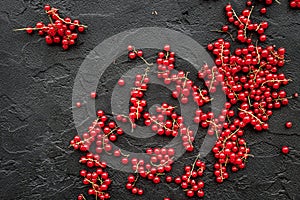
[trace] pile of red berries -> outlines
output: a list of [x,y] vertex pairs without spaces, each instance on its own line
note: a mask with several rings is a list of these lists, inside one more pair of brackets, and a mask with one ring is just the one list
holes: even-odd
[[[230,43],[220,39],[207,47],[216,55],[216,66],[210,68],[205,64],[198,73],[198,78],[202,80],[206,78],[206,89],[196,86],[193,81],[188,78],[188,74],[182,71],[173,72],[175,61],[175,53],[170,51],[169,46],[165,46],[164,51],[159,52],[156,62],[158,71],[157,76],[166,84],[175,84],[177,89],[171,93],[174,98],[180,98],[182,103],[186,103],[191,96],[196,104],[201,107],[195,111],[194,122],[204,128],[211,127],[208,131],[209,135],[217,134],[218,140],[212,150],[217,160],[214,166],[215,170],[216,181],[220,183],[229,177],[227,167],[231,165],[231,171],[235,172],[245,167],[246,160],[251,154],[244,138],[244,127],[250,124],[257,132],[268,128],[267,121],[272,114],[272,110],[288,103],[285,90],[276,91],[283,83],[287,85],[288,81],[283,74],[277,74],[277,68],[284,65],[284,49],[280,48],[276,52],[272,46],[264,48],[248,43],[247,48],[235,49],[234,53],[230,53]],[[89,153],[80,159],[80,163],[85,163],[89,167],[106,168],[106,161],[100,161],[100,154],[104,153],[111,154],[120,159],[120,163],[131,167],[135,174],[129,174],[126,189],[130,190],[132,194],[143,195],[145,190],[136,186],[139,177],[150,180],[156,184],[162,182],[161,176],[172,170],[173,158],[175,153],[174,149],[161,148],[147,149],[146,152],[149,156],[149,160],[141,160],[124,153],[119,149],[113,149],[111,142],[115,142],[118,136],[123,135],[123,130],[101,110],[97,110],[98,118],[92,123],[87,132],[82,134],[82,139],[76,135],[70,144],[75,148],[84,151],[89,151],[92,145],[96,154]],[[131,123],[132,130],[136,128],[136,122],[140,120],[160,136],[175,137],[181,136],[182,144],[188,152],[193,152],[194,132],[184,125],[184,118],[177,114],[174,106],[164,103],[156,108],[156,114],[151,114],[146,110],[147,102],[144,98],[150,80],[147,74],[149,67],[147,67],[144,74],[137,74],[131,90],[130,106],[128,115],[120,114],[114,114],[118,123]],[[181,185],[189,198],[195,195],[201,198],[204,194],[203,189],[204,183],[200,180],[196,182],[195,178],[202,175],[206,165],[197,159],[193,166],[186,166],[184,175],[174,178],[166,175],[166,183],[174,182]],[[201,108],[212,99],[207,94],[217,92],[217,87],[221,87],[228,98],[220,115],[215,117],[213,112],[204,112]],[[138,54],[133,48],[129,53],[129,59],[141,58],[143,60],[142,53]],[[95,98],[97,93],[91,92],[91,98]],[[238,104],[238,113],[232,108]],[[90,190],[89,194],[99,194]]]
[[250,9],[247,8],[242,11],[241,15],[238,16],[230,4],[228,4],[225,9],[226,11],[226,15],[228,19],[229,22],[235,25],[238,29],[237,34],[237,40],[243,43],[248,43],[248,44],[252,43],[252,39],[249,35],[248,37],[247,31],[259,33],[259,40],[262,42],[266,41],[267,38],[265,34],[264,34],[266,29],[268,28],[268,24],[267,22],[253,23],[251,19],[250,19],[254,6],[250,7],[252,8]]
[[[90,185],[90,189],[89,187],[88,192],[89,195],[93,195],[100,199],[109,199],[110,197],[109,193],[107,192],[108,188],[112,181],[109,177],[108,173],[103,170],[106,168],[106,163],[100,161],[100,156],[97,154],[87,153],[86,156],[82,156],[80,159],[80,163],[84,164],[89,168],[91,168],[96,167],[96,171],[92,171],[82,170],[80,171],[80,175],[84,178],[83,180],[83,184],[86,185]],[[74,144],[76,143],[80,143],[80,139],[77,135],[74,139]],[[78,200],[85,199],[82,193],[78,196]]]
[[15,29],[15,31],[24,30],[29,34],[31,34],[36,30],[37,30],[39,35],[41,36],[45,36],[45,41],[48,45],[55,44],[60,44],[64,50],[67,50],[70,46],[74,45],[76,40],[78,36],[77,32],[81,33],[84,32],[87,27],[87,26],[80,24],[79,20],[75,19],[76,20],[72,20],[70,17],[62,18],[59,14],[58,9],[54,8],[47,4],[47,5],[43,6],[45,11],[49,17],[50,22],[47,24],[42,23],[44,22],[37,22],[35,26],[36,27],[30,27],[18,29]]
[[204,184],[203,180],[199,179],[197,180],[198,177],[202,177],[203,173],[206,168],[206,166],[204,162],[202,162],[197,158],[194,162],[192,166],[188,165],[187,164],[184,168],[185,173],[182,175],[174,178],[173,180],[171,176],[166,176],[166,181],[170,183],[170,182],[175,181],[173,182],[179,185],[180,185],[182,189],[186,192],[186,196],[189,197],[197,196],[199,197],[203,197],[204,193],[203,188],[204,188]]
[[132,194],[142,195],[144,192],[144,190],[140,188],[137,188],[136,184],[139,177],[149,180],[155,184],[159,184],[161,182],[161,178],[159,178],[165,174],[165,173],[170,172],[172,168],[171,166],[173,162],[173,160],[172,159],[175,153],[173,148],[156,148],[152,149],[150,148],[146,150],[146,152],[150,157],[149,161],[140,160],[136,158],[131,158],[130,164],[131,164],[133,171],[135,171],[135,175],[131,174],[128,177],[128,181],[126,185],[126,189],[130,190]]
[[[215,58],[215,66],[204,65],[198,72],[198,79],[205,83],[206,87],[197,86],[194,81],[189,78],[189,72],[176,71],[175,60],[175,52],[172,52],[170,46],[166,45],[163,50],[158,52],[156,60],[157,70],[157,76],[166,85],[174,84],[175,88],[170,95],[184,104],[192,101],[200,107],[195,111],[194,122],[204,128],[208,128],[207,135],[217,135],[217,140],[212,150],[216,160],[214,167],[214,174],[216,178],[216,182],[221,183],[229,177],[229,171],[236,172],[245,168],[247,160],[251,156],[249,147],[244,137],[246,127],[252,127],[256,132],[269,129],[268,120],[273,114],[273,109],[278,109],[288,104],[290,98],[281,87],[287,84],[290,80],[278,70],[285,65],[285,48],[277,48],[273,45],[263,46],[263,42],[267,39],[265,33],[268,26],[268,22],[253,23],[251,17],[253,7],[244,9],[241,15],[237,16],[232,6],[228,4],[225,8],[228,21],[237,27],[237,40],[241,43],[240,47],[232,49],[232,43],[221,38],[207,46]],[[149,114],[145,97],[150,81],[148,74],[149,70],[153,63],[148,63],[143,57],[144,52],[129,45],[128,50],[128,56],[130,60],[141,59],[148,65],[145,69],[144,74],[137,74],[133,83],[130,93],[130,105],[127,114],[108,114],[101,110],[97,110],[97,119],[88,127],[88,131],[82,134],[82,137],[75,136],[71,143],[72,148],[85,152],[90,150],[96,154],[88,153],[80,159],[81,163],[85,164],[90,168],[97,168],[96,172],[79,172],[84,177],[84,184],[91,184],[92,188],[88,189],[88,194],[95,195],[101,199],[110,198],[107,189],[111,182],[104,170],[107,164],[101,155],[105,153],[119,159],[121,164],[131,168],[133,173],[128,176],[125,188],[133,194],[144,195],[144,190],[138,186],[138,178],[150,180],[154,185],[163,182],[179,184],[187,197],[204,197],[204,182],[200,179],[206,167],[204,163],[197,157],[193,164],[184,166],[185,174],[174,177],[167,175],[172,169],[175,152],[173,148],[162,148],[154,147],[145,149],[148,159],[140,159],[113,147],[112,143],[116,141],[124,132],[118,125],[123,123],[131,125],[132,131],[136,128],[138,122],[142,122],[158,135],[162,137],[180,137],[182,146],[189,152],[194,152],[195,133],[186,126],[183,116],[179,115],[173,105],[163,103],[156,108],[156,113]],[[218,115],[204,109],[205,105],[214,100],[210,95],[221,90],[226,94],[227,101]],[[259,34],[258,41],[254,40],[248,31]],[[282,153],[287,154],[290,150],[285,145],[282,149]],[[118,82],[119,86],[125,85],[125,81],[121,78]],[[222,29],[225,33],[230,28],[226,25]],[[93,91],[90,98],[96,98],[97,94]],[[286,127],[291,128],[293,123],[287,122]],[[115,115],[117,124],[110,116]],[[84,199],[83,195],[79,195],[78,199]],[[273,1],[266,1],[267,5]],[[247,2],[247,6],[253,5]]]

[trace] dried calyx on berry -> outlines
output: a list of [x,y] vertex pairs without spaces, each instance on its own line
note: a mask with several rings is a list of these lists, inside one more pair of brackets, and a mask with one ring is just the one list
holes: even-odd
[[60,44],[64,50],[67,50],[70,46],[74,45],[78,37],[78,32],[80,33],[84,32],[87,27],[86,25],[80,24],[79,20],[75,19],[75,21],[68,17],[64,18],[62,18],[59,14],[58,9],[54,8],[47,4],[47,5],[44,6],[44,10],[48,16],[49,18],[49,23],[47,24],[42,23],[44,22],[37,22],[34,28],[30,26],[26,28],[15,29],[14,31],[25,31],[29,34],[31,34],[35,31],[38,31],[38,35],[43,36],[45,36],[45,41],[48,45],[55,44]]

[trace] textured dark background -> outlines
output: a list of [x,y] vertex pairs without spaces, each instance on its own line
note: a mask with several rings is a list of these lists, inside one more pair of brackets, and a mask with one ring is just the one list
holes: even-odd
[[[81,34],[76,45],[67,51],[62,51],[60,47],[49,47],[38,34],[30,36],[23,32],[12,32],[13,28],[25,27],[41,20],[47,23],[47,18],[43,13],[42,7],[46,2],[25,0],[21,1],[9,0],[0,0],[0,25],[1,29],[0,42],[0,129],[1,133],[0,154],[0,199],[75,199],[79,193],[88,190],[82,184],[78,173],[82,166],[77,162],[81,154],[68,148],[68,143],[76,133],[72,119],[72,90],[73,82],[80,65],[89,51],[110,36],[129,29],[150,26],[166,27],[188,35],[204,46],[221,35],[209,31],[220,28],[225,22],[224,7],[227,1],[174,0],[160,1],[155,0],[147,1],[74,1],[68,0],[47,2],[60,9],[61,13],[79,19],[90,27],[86,34]],[[209,166],[205,176],[205,191],[207,199],[300,199],[300,188],[299,107],[298,100],[291,100],[289,105],[275,112],[270,121],[270,130],[261,133],[247,132],[246,137],[255,158],[250,158],[246,169],[230,176],[229,180],[220,185],[215,183],[212,169],[213,157],[209,154],[206,159]],[[281,5],[275,3],[269,7],[265,17],[270,25],[266,32],[269,37],[267,44],[286,47],[288,62],[282,71],[294,81],[285,87],[289,94],[299,91],[300,45],[299,41],[300,19],[300,12],[289,8],[287,0],[281,0]],[[113,199],[161,199],[166,196],[172,199],[186,199],[182,190],[174,185],[161,184],[156,186],[146,181],[140,183],[145,190],[145,195],[141,197],[132,196],[124,187],[127,173],[120,173],[109,169],[113,183],[110,190]],[[174,174],[182,172],[182,163],[192,161],[191,155],[185,155],[174,167]],[[98,93],[109,95],[109,89],[116,82],[112,81],[104,87],[99,87]],[[283,156],[279,151],[282,145],[290,145],[291,153]],[[238,11],[244,7],[244,1],[231,1]],[[283,126],[287,120],[294,122],[293,128],[288,130]],[[256,7],[255,14],[257,21],[261,18]],[[106,106],[100,104],[102,99],[98,99],[99,107]],[[152,15],[152,11],[157,11],[157,15]]]

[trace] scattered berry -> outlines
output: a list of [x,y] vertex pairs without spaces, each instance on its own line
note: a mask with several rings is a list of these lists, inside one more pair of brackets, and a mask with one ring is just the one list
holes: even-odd
[[124,79],[119,79],[118,82],[119,87],[120,86],[124,86],[125,84],[125,83]]
[[82,106],[81,103],[82,102],[77,102],[76,105],[77,108],[80,108]]
[[96,98],[97,94],[96,92],[91,92],[90,95],[91,98],[94,99]]
[[289,147],[285,146],[283,146],[281,151],[283,152],[281,153],[288,154],[289,152]]
[[287,121],[285,125],[287,127],[285,128],[289,128],[287,129],[292,128],[292,122],[288,121],[288,123]]

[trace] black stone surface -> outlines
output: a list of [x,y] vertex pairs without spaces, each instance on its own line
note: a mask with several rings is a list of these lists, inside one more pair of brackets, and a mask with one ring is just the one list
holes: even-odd
[[[0,25],[1,29],[0,42],[0,130],[1,134],[0,153],[0,199],[6,200],[15,199],[76,199],[78,194],[88,189],[82,185],[78,173],[82,166],[77,162],[81,154],[68,148],[69,142],[76,133],[72,118],[72,90],[73,82],[80,65],[89,52],[97,45],[110,36],[129,29],[150,26],[166,27],[188,35],[204,46],[221,35],[229,39],[226,35],[210,32],[213,29],[219,29],[225,23],[224,6],[228,1],[181,0],[177,1],[170,0],[162,1],[155,0],[147,1],[130,0],[126,1],[73,1],[69,0],[55,1],[29,1],[1,0],[0,5]],[[215,184],[212,168],[213,159],[210,153],[206,158],[209,167],[204,177],[206,199],[300,199],[300,165],[299,100],[291,100],[289,105],[275,112],[270,121],[270,130],[260,133],[247,130],[246,137],[255,158],[250,158],[246,169],[230,176],[224,184]],[[289,95],[299,91],[300,45],[299,41],[300,19],[300,11],[289,9],[287,0],[282,0],[280,5],[276,3],[268,8],[268,13],[264,18],[271,24],[266,33],[269,38],[267,43],[286,48],[288,62],[282,70],[293,81],[285,87]],[[47,18],[42,9],[46,2],[60,9],[62,15],[77,18],[90,27],[86,33],[80,35],[77,44],[68,51],[62,51],[60,47],[47,46],[42,38],[36,34],[31,36],[23,32],[12,32],[13,28],[25,27],[41,20],[47,22]],[[155,185],[147,181],[140,182],[146,192],[142,197],[132,196],[124,187],[127,174],[109,169],[113,183],[109,190],[113,199],[162,199],[167,196],[173,199],[187,199],[181,189],[173,185]],[[174,166],[174,174],[181,172],[183,163],[193,161],[192,155],[185,155]],[[98,89],[98,94],[109,95],[110,88],[116,83],[112,81]],[[281,155],[280,150],[282,145],[287,145],[292,149],[288,155]],[[244,1],[231,1],[238,11],[244,7]],[[294,125],[292,129],[286,130],[284,125],[289,119]],[[262,18],[255,8],[255,15],[258,20]],[[105,107],[102,102],[98,99],[99,107]],[[136,140],[133,144],[141,145]],[[152,15],[153,10],[158,15]]]

